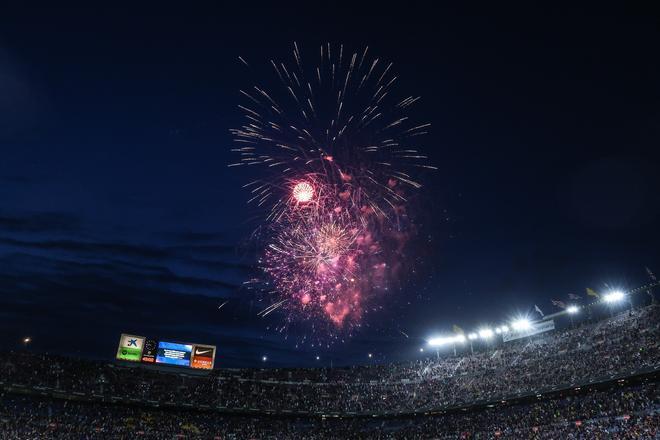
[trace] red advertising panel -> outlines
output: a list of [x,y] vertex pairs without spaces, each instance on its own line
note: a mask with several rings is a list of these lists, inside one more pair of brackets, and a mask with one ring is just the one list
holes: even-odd
[[215,353],[215,347],[211,346],[207,346],[195,345],[193,350],[192,361],[190,366],[193,368],[202,369],[213,369]]

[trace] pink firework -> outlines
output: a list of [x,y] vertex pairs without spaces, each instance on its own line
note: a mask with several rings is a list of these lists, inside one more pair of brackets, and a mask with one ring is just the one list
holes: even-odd
[[[263,176],[247,185],[254,195],[249,200],[273,210],[272,216],[277,217],[288,195],[284,190],[290,181],[298,181],[305,175],[323,176],[325,183],[333,185],[360,207],[364,215],[383,217],[395,223],[409,192],[422,188],[418,176],[423,170],[434,169],[419,146],[420,140],[428,131],[430,124],[416,121],[410,112],[420,97],[396,94],[397,77],[392,64],[369,56],[369,48],[351,53],[342,46],[322,45],[315,62],[303,63],[303,56],[294,42],[292,63],[270,61],[274,81],[265,81],[240,91],[245,100],[239,107],[245,116],[244,125],[232,130],[236,146],[232,149],[240,158],[231,167],[263,167]],[[298,194],[307,202],[315,195],[301,182]]]
[[337,215],[332,211],[325,216],[309,215],[292,224],[289,217],[286,222],[278,224],[262,261],[263,270],[268,274],[276,291],[287,300],[281,307],[304,320],[312,320],[321,328],[325,322],[328,333],[335,333],[346,326],[348,330],[358,323],[363,313],[363,298],[368,293],[364,288],[365,275],[363,262],[369,258],[370,247],[364,245],[366,232],[358,222],[346,215]]
[[405,259],[402,251],[413,224],[407,208],[410,194],[421,187],[418,177],[421,171],[433,168],[418,147],[419,140],[427,131],[429,124],[416,122],[407,112],[420,97],[396,95],[394,86],[397,78],[390,64],[368,57],[368,49],[344,53],[344,47],[321,46],[317,64],[307,66],[294,42],[293,63],[269,62],[278,81],[271,87],[259,84],[240,92],[247,101],[239,106],[245,117],[244,125],[232,131],[240,159],[229,166],[253,166],[261,169],[259,178],[245,185],[251,194],[249,201],[267,210],[266,220],[260,229],[264,245],[259,264],[266,276],[260,281],[269,306],[260,313],[263,317],[278,308],[286,311],[284,328],[300,322],[310,322],[319,342],[342,338],[361,326],[364,313],[382,307],[389,283]]
[[295,184],[292,190],[292,195],[297,202],[304,203],[311,201],[314,195],[314,189],[311,184],[305,181],[302,181]]

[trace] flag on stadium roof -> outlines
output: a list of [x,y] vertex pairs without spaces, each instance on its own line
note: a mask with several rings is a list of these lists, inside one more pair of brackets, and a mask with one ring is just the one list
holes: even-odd
[[536,305],[534,305],[534,307],[535,311],[539,313],[542,316],[540,317],[544,317],[545,316],[541,309]]
[[586,291],[587,295],[597,298],[600,298],[600,295],[594,290],[590,288],[586,288]]

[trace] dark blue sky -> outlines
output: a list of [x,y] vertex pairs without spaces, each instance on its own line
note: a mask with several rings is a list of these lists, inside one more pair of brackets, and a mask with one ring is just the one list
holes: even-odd
[[[417,7],[364,9],[271,7],[228,8],[70,9],[59,6],[47,9],[8,9],[0,15],[0,347],[12,348],[23,335],[33,335],[35,349],[111,358],[121,332],[218,345],[218,366],[249,366],[267,354],[274,365],[313,365],[333,359],[337,363],[362,362],[369,351],[380,361],[415,357],[423,337],[458,324],[465,328],[528,311],[535,304],[551,311],[550,300],[610,284],[630,288],[646,282],[645,265],[660,272],[658,220],[660,212],[660,74],[658,13],[639,10],[498,10],[474,12]],[[403,277],[385,312],[369,317],[368,326],[349,343],[322,351],[294,347],[290,339],[268,330],[281,316],[256,317],[261,308],[239,286],[251,275],[253,257],[243,246],[253,226],[240,185],[246,181],[239,171],[229,169],[230,128],[239,125],[238,89],[246,84],[237,56],[257,62],[287,56],[295,39],[304,51],[315,51],[322,42],[344,43],[355,48],[369,45],[373,53],[394,63],[400,78],[399,90],[424,97],[417,112],[434,126],[425,148],[438,168],[416,200],[420,230],[409,251],[416,270]]]

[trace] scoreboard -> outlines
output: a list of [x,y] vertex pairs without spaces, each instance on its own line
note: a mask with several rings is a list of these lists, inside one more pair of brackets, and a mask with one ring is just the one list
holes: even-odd
[[216,347],[211,345],[182,343],[178,342],[159,340],[151,338],[126,334],[122,334],[120,340],[116,358],[120,360],[153,364],[173,365],[178,366],[199,369],[211,370],[214,366]]

